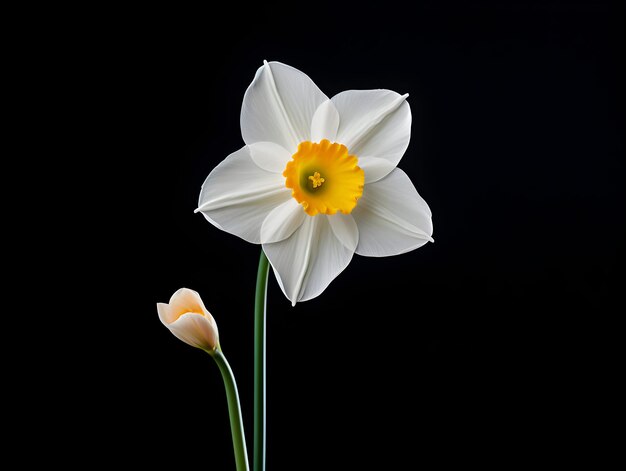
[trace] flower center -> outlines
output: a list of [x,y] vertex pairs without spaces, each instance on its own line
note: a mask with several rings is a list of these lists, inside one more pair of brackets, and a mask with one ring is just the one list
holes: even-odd
[[362,196],[364,181],[364,172],[358,165],[358,158],[353,155],[349,155],[347,147],[338,143],[332,143],[325,139],[316,144],[305,140],[299,144],[298,149],[287,164],[283,173],[286,187],[292,189],[292,196],[301,204],[308,215],[343,213],[348,214],[356,207],[358,199]]
[[308,177],[312,182],[313,183],[313,187],[314,189],[321,186],[325,181],[326,180],[320,176],[319,172],[315,172],[314,175]]

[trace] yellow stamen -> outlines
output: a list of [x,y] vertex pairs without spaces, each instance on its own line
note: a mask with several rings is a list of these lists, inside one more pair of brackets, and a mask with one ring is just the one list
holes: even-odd
[[320,173],[315,171],[314,175],[308,177],[308,179],[312,181],[313,185],[313,188],[317,188],[321,186],[325,181],[325,179],[321,177]]

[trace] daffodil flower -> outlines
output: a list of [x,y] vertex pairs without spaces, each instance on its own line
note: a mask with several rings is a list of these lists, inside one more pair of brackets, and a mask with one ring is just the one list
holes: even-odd
[[315,298],[347,267],[354,254],[377,257],[396,255],[413,250],[432,240],[431,211],[406,174],[396,167],[408,146],[410,138],[411,114],[407,96],[388,90],[351,90],[340,93],[329,99],[307,75],[287,65],[277,62],[263,63],[244,96],[240,122],[245,146],[227,157],[209,175],[203,185],[197,210],[212,224],[249,242],[262,245],[284,294],[293,304]]

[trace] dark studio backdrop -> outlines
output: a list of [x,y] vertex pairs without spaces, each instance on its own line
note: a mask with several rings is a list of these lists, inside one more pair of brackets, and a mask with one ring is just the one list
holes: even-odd
[[624,10],[608,3],[533,4],[513,2],[494,7],[482,5],[402,7],[382,4],[374,10],[325,5],[323,11],[279,12],[271,6],[255,6],[244,18],[148,11],[118,20],[123,36],[113,26],[100,46],[113,68],[102,72],[117,110],[114,129],[125,142],[112,158],[109,192],[119,212],[106,230],[110,237],[101,262],[116,267],[116,274],[102,286],[124,299],[124,331],[115,333],[97,385],[114,407],[101,413],[118,430],[101,442],[99,456],[117,461],[126,451],[137,464],[160,456],[180,469],[234,470],[225,394],[218,370],[209,357],[175,339],[158,320],[155,306],[182,286],[198,290],[219,324],[222,347],[237,375],[250,451],[252,444],[253,293],[260,248],[219,230],[193,212],[203,180],[220,161],[243,145],[238,119],[244,92],[264,59],[281,61],[306,72],[329,97],[343,90],[385,88],[409,94],[413,118],[411,143],[400,164],[432,209],[435,243],[405,255],[381,259],[357,257],[320,297],[292,308],[271,274],[268,297],[268,470],[371,469],[416,469],[429,460],[510,463],[533,459],[545,451],[569,452],[562,433],[578,429],[587,415],[579,398],[581,372],[593,374],[595,360],[609,355],[614,345],[601,342],[595,321],[620,310],[613,305],[623,287],[624,233]]

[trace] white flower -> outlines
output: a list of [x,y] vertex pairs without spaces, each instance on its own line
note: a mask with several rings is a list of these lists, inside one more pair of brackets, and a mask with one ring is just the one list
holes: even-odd
[[200,295],[195,291],[182,287],[171,296],[169,304],[157,303],[158,314],[161,321],[177,338],[190,345],[210,352],[219,348],[219,338],[217,325],[214,319],[204,305]]
[[261,243],[283,292],[293,304],[317,297],[349,263],[354,254],[379,257],[400,254],[413,250],[432,240],[431,211],[404,172],[396,167],[408,146],[410,138],[411,115],[407,97],[388,90],[345,91],[329,99],[306,74],[279,62],[264,63],[258,70],[243,99],[240,123],[245,146],[227,157],[210,174],[202,186],[198,209],[213,225],[255,244]]

